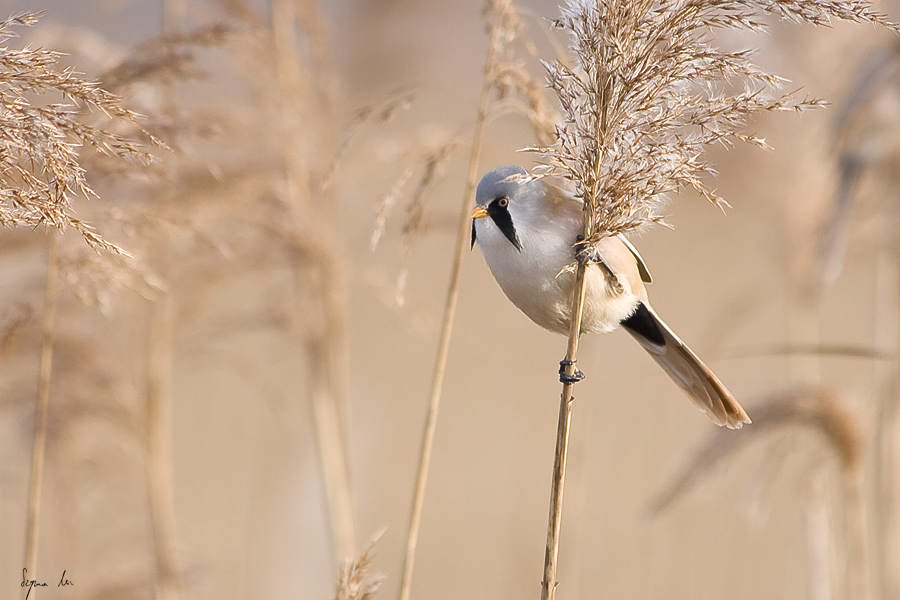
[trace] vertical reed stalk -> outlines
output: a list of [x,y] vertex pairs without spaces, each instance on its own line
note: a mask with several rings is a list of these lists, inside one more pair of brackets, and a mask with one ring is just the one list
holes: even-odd
[[[564,382],[561,394],[555,456],[552,479],[546,548],[542,583],[541,600],[553,600],[558,582],[557,578],[559,545],[568,448],[572,406],[574,399],[574,382]],[[580,259],[576,269],[572,313],[566,356],[565,374],[571,377],[577,372],[575,368],[585,295],[585,263]]]
[[[181,571],[177,553],[177,530],[174,501],[173,468],[173,417],[172,380],[175,321],[175,308],[171,287],[159,291],[149,304],[145,387],[144,444],[144,462],[152,536],[155,571],[155,596],[157,600],[179,600],[182,594]],[[166,35],[180,31],[186,13],[185,0],[164,0],[162,30]],[[169,282],[171,255],[165,230],[160,230],[157,241],[157,271],[164,281]],[[178,106],[175,84],[172,80],[165,80],[163,87],[163,110],[172,122],[177,122]]]
[[[836,590],[844,589],[835,567],[836,529],[832,521],[834,515],[827,510],[828,504],[822,473],[814,474],[815,483],[804,506],[807,526],[822,529],[807,532],[807,592],[810,598],[816,600],[832,600]],[[786,328],[789,344],[796,345],[810,344],[815,347],[818,342],[818,300],[812,300],[812,304],[807,304],[800,289],[793,289],[790,293],[790,304],[788,308]],[[788,364],[789,380],[795,383],[817,385],[821,382],[821,368],[819,356],[790,356]],[[803,249],[793,248],[797,253]]]
[[[896,598],[900,593],[900,572],[895,568],[900,560],[900,475],[897,470],[900,465],[900,406],[900,362],[895,361],[893,377],[890,390],[885,396],[883,403],[883,411],[880,416],[886,429],[884,433],[883,455],[884,465],[881,476],[884,480],[882,487],[882,494],[886,524],[882,534],[884,538],[884,598]],[[895,290],[894,306],[900,321],[900,285]],[[900,348],[900,323],[895,322],[895,334],[898,348]],[[900,264],[900,251],[896,252],[894,265]],[[895,278],[895,284],[900,282]]]
[[[329,147],[332,121],[326,45],[324,41],[322,22],[315,1],[273,0],[271,23],[284,133],[282,140],[286,203],[291,211],[292,276],[296,295],[296,323],[304,339],[310,375],[310,392],[316,443],[323,476],[332,537],[339,564],[352,558],[357,550],[346,429],[341,409],[347,394],[343,388],[341,367],[346,363],[345,339],[346,289],[342,274],[343,266],[329,241],[338,239],[333,226],[335,200],[321,177],[316,177],[314,156],[325,156]],[[304,329],[301,320],[309,321],[304,293],[309,293],[319,313],[317,323]],[[307,34],[305,55],[301,56],[296,37],[301,29]]]
[[[873,444],[874,450],[873,457],[874,497],[872,505],[872,525],[869,530],[872,534],[874,545],[873,567],[877,573],[878,579],[875,583],[876,597],[882,599],[896,598],[900,590],[896,562],[900,555],[900,536],[898,532],[898,480],[896,468],[898,463],[898,431],[897,404],[900,397],[900,364],[895,360],[888,363],[878,363],[875,380],[883,385],[877,390],[879,398]],[[875,331],[874,347],[895,348],[895,352],[900,351],[900,310],[897,305],[900,300],[900,255],[894,247],[880,253],[877,261],[875,323],[880,324]],[[892,222],[886,220],[885,240],[890,240],[894,233]]]
[[472,149],[469,160],[467,178],[459,218],[454,259],[446,299],[437,354],[434,365],[428,410],[422,436],[417,475],[409,521],[406,550],[399,594],[399,600],[409,600],[425,492],[450,344],[459,292],[459,285],[462,263],[468,244],[471,220],[470,216],[474,203],[474,192],[477,180],[484,128],[490,108],[491,94],[501,40],[502,28],[495,21],[491,27],[491,34],[487,58],[484,69],[482,91],[473,136]]
[[825,492],[822,473],[814,473],[810,492],[810,496],[805,505],[806,527],[806,551],[807,583],[807,595],[810,600],[833,600],[833,581],[831,565],[833,561],[833,537],[831,519]]
[[843,472],[845,496],[845,508],[847,532],[847,546],[846,550],[847,562],[847,597],[862,600],[870,600],[872,596],[871,578],[869,552],[867,536],[868,526],[868,518],[863,490],[862,474],[858,466],[855,465]]
[[52,369],[54,328],[56,308],[59,269],[58,258],[59,235],[55,232],[50,232],[48,242],[47,267],[41,341],[41,359],[37,391],[37,401],[34,418],[34,436],[27,511],[24,559],[24,566],[28,570],[27,579],[37,579],[36,571],[39,529],[39,522],[47,433],[50,385]]
[[[345,306],[340,265],[323,249],[313,253],[320,271],[317,283],[320,287],[317,300],[323,312],[322,332],[312,333],[306,341],[306,352],[309,363],[309,388],[317,447],[322,470],[334,544],[341,563],[352,559],[356,542],[347,444],[339,408],[342,393],[340,365],[344,364],[343,358],[344,322]],[[307,280],[301,273],[311,267],[295,256],[293,267],[295,285],[299,296]],[[298,295],[297,312],[302,312],[303,308]]]
[[[883,485],[882,499],[886,525],[880,537],[884,537],[884,551],[883,555],[884,565],[884,598],[896,598],[900,593],[900,574],[896,568],[897,563],[900,559],[900,475],[897,470],[900,465],[900,406],[900,364],[895,360],[893,377],[889,392],[885,395],[883,412],[880,416],[885,424],[883,451],[884,466],[882,471]],[[893,301],[900,317],[900,287],[896,287],[897,295]],[[900,348],[900,325],[894,332],[898,336],[897,343]],[[900,252],[897,253],[895,264],[900,264]]]
[[145,463],[156,575],[156,599],[161,600],[177,600],[181,595],[180,573],[176,550],[176,523],[173,498],[172,471],[173,407],[171,394],[172,378],[172,352],[174,332],[174,307],[170,290],[163,290],[150,304],[147,358],[145,433]]

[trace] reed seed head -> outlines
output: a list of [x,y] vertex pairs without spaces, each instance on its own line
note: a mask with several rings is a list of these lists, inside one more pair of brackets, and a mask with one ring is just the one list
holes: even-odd
[[730,145],[739,140],[765,147],[765,139],[744,132],[749,117],[761,111],[788,110],[800,111],[823,105],[820,100],[779,93],[783,80],[753,64],[751,50],[728,52],[715,48],[713,32],[717,29],[763,30],[765,15],[818,24],[829,24],[832,19],[872,22],[897,31],[897,27],[861,1],[789,0],[774,2],[747,0],[723,0],[712,2],[697,0],[568,0],[554,26],[570,34],[570,63],[555,61],[546,64],[549,87],[555,92],[563,113],[553,145],[534,149],[549,162],[550,172],[571,181],[578,197],[584,199],[588,242],[662,222],[661,210],[671,193],[685,187],[693,188],[709,201],[722,206],[725,202],[706,181],[715,171],[706,158],[706,148],[715,143]]

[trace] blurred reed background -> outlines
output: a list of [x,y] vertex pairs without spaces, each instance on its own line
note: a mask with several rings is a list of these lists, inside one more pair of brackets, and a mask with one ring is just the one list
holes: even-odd
[[[32,592],[38,598],[334,598],[342,560],[359,554],[379,531],[364,577],[385,576],[376,598],[397,597],[421,434],[488,43],[481,2],[221,0],[0,2],[1,18],[27,10],[45,10],[37,25],[17,28],[8,48],[45,47],[116,95],[164,145],[155,145],[127,119],[106,120],[95,110],[78,118],[142,143],[155,160],[98,156],[88,146],[77,150],[96,198],[73,197],[75,215],[132,257],[92,249],[76,229],[59,236],[42,227],[4,228],[0,241],[0,578],[4,598],[20,592],[43,339],[52,341],[36,572],[29,575],[52,586]],[[714,151],[715,188],[734,206],[724,214],[688,190],[668,210],[674,230],[658,227],[635,240],[654,275],[653,303],[727,384],[756,422],[739,432],[718,431],[623,333],[585,339],[579,364],[589,377],[577,387],[560,559],[561,598],[899,598],[900,570],[897,403],[900,392],[900,253],[896,197],[900,132],[900,44],[888,31],[841,23],[823,29],[773,22],[768,36],[720,32],[718,43],[727,48],[759,47],[758,63],[832,105],[803,115],[769,113],[749,125],[774,148]],[[466,256],[421,528],[412,598],[535,598],[539,592],[559,387],[555,370],[565,341],[535,327],[506,301],[477,252]],[[532,165],[533,156],[515,151],[536,144],[548,106],[539,103],[542,66],[566,44],[546,24],[559,13],[555,1],[518,2],[522,31],[504,47],[508,92],[487,121],[478,175],[500,164]],[[900,5],[877,6],[897,20]],[[75,586],[55,588],[63,571]]]

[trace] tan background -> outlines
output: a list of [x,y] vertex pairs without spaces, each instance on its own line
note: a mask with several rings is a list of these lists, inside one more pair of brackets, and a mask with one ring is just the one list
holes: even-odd
[[[893,223],[892,198],[865,196],[856,212],[852,244],[842,275],[824,293],[817,321],[796,303],[838,182],[833,121],[862,64],[897,41],[865,25],[823,29],[779,24],[764,36],[722,36],[719,43],[760,46],[759,63],[835,105],[806,115],[767,114],[750,126],[775,149],[714,150],[718,189],[734,207],[725,214],[686,192],[669,209],[674,230],[655,228],[636,241],[655,278],[650,291],[656,309],[723,379],[749,412],[815,377],[816,360],[769,354],[774,347],[803,342],[897,349],[897,287],[876,268],[879,256],[892,256],[877,237]],[[845,518],[839,461],[824,439],[810,428],[789,427],[762,435],[749,427],[734,436],[756,436],[657,518],[648,514],[652,501],[716,431],[625,333],[585,339],[579,364],[589,377],[577,389],[561,555],[560,598],[807,598],[817,586],[807,541],[816,535],[815,510],[822,506],[835,534],[831,577],[842,582]],[[340,244],[348,263],[349,439],[358,544],[383,527],[374,568],[386,576],[379,598],[392,598],[397,591],[419,443],[465,174],[467,146],[458,149],[424,208],[426,232],[414,241],[403,308],[391,301],[401,264],[400,203],[376,252],[368,249],[376,204],[404,167],[377,158],[397,146],[416,147],[454,135],[470,139],[486,45],[478,0],[435,2],[343,0],[325,7],[340,81],[340,117],[400,86],[416,90],[410,110],[365,134],[375,151],[354,151],[338,184]],[[253,321],[263,300],[276,304],[288,288],[282,257],[271,257],[268,272],[229,264],[226,257],[198,259],[187,242],[173,242],[176,314],[173,457],[177,544],[185,572],[186,598],[330,598],[337,572],[303,378],[302,360],[277,326],[224,328],[221,323]],[[565,340],[537,328],[505,300],[477,251],[467,255],[423,521],[413,598],[519,598],[539,595],[558,398],[557,363],[564,353]],[[75,587],[42,591],[38,598],[151,598],[153,571],[140,449],[132,434],[99,415],[75,417],[53,409],[75,394],[115,404],[139,390],[144,348],[135,346],[146,320],[140,300],[118,293],[108,316],[80,306],[64,284],[60,325],[74,350],[61,357],[51,399],[51,430],[39,566],[40,577],[54,582],[64,568]],[[33,321],[0,369],[0,582],[4,598],[19,587],[39,321]],[[889,383],[890,362],[840,356],[821,359],[819,383],[832,390],[861,432],[862,484],[868,526],[875,522],[872,445],[878,396]],[[132,42],[157,34],[162,12],[154,2],[49,2],[40,29],[89,31],[124,53]],[[0,308],[24,301],[40,312],[44,264],[38,234],[2,232]],[[491,122],[479,173],[507,163],[531,164],[517,149],[533,142],[524,118],[505,117]],[[192,86],[186,96],[218,106],[229,103],[229,75]],[[531,2],[526,25],[543,50],[549,49],[537,20],[556,16],[556,2]],[[225,270],[201,299],[189,284],[210,267]],[[879,595],[875,531],[867,540],[871,590]],[[887,99],[875,119],[881,132],[899,117]],[[190,8],[199,23],[217,13],[202,6]],[[33,3],[3,2],[1,12],[13,13]],[[102,61],[72,60],[89,73]],[[218,76],[222,60],[209,57],[207,67]],[[111,204],[127,185],[104,196]],[[900,7],[883,7],[898,19]]]

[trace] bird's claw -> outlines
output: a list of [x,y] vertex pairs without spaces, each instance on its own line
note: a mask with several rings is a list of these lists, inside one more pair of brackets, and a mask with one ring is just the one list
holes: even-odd
[[576,361],[567,359],[560,360],[559,378],[560,382],[564,384],[574,384],[580,382],[585,378],[585,374],[576,368],[573,374],[569,375],[565,369],[569,366],[574,366]]
[[587,264],[591,262],[596,262],[597,258],[596,253],[592,249],[589,244],[586,243],[583,235],[579,234],[576,238],[576,243],[574,244],[575,256],[577,261],[583,264]]

